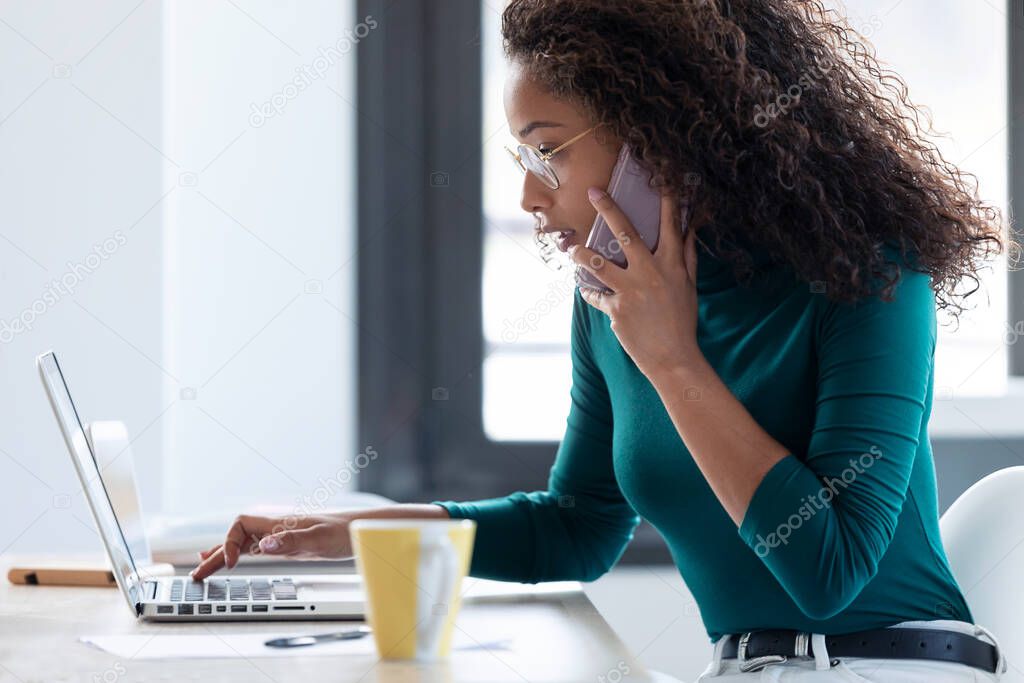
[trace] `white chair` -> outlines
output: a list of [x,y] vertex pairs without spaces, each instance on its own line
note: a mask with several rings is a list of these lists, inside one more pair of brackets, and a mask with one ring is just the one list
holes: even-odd
[[1024,611],[1024,592],[1021,588],[1021,579],[1024,574],[1024,466],[1015,466],[992,473],[971,486],[948,509],[940,518],[940,530],[944,547],[954,575],[964,594],[976,623],[990,630],[998,640],[1009,665],[1003,680],[1024,681],[1024,629],[1021,622]]

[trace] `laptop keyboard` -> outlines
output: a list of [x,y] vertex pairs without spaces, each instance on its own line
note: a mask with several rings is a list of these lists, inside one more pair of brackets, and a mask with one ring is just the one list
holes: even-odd
[[174,602],[199,602],[297,600],[296,588],[291,578],[271,579],[250,579],[209,579],[200,582],[177,579],[172,581],[169,601]]

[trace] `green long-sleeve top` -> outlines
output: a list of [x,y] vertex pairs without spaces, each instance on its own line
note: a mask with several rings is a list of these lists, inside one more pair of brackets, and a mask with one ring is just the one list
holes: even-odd
[[571,333],[572,386],[567,428],[550,471],[547,490],[472,502],[434,501],[455,518],[474,518],[478,526],[470,573],[474,576],[526,582],[595,579],[617,563],[642,516],[659,531],[696,602],[712,643],[723,635],[773,627],[836,635],[915,619],[974,620],[949,567],[939,533],[935,470],[927,429],[933,392],[936,309],[927,274],[904,268],[892,302],[874,296],[850,305],[827,300],[821,283],[800,283],[781,267],[755,288],[738,285],[727,264],[698,248],[698,343],[708,362],[761,427],[790,451],[761,480],[738,529],[717,499],[676,430],[657,393],[618,342],[606,315],[575,295]]

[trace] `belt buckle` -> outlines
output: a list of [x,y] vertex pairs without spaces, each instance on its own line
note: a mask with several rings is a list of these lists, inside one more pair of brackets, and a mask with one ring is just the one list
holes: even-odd
[[740,635],[737,650],[737,657],[739,665],[739,670],[744,673],[754,671],[759,671],[769,664],[785,662],[788,658],[783,655],[766,655],[747,659],[747,650],[748,642],[752,632],[747,632]]

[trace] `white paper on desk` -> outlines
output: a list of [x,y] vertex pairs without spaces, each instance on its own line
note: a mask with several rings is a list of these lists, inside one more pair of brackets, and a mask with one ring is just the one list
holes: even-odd
[[81,642],[106,651],[119,657],[138,660],[171,658],[178,659],[201,658],[237,658],[340,655],[371,655],[375,652],[372,636],[354,640],[330,642],[306,647],[288,648],[272,648],[264,645],[264,641],[277,637],[303,634],[297,633],[268,633],[222,634],[205,633],[189,635],[139,634],[87,636],[80,637]]
[[[303,631],[219,634],[211,632],[182,635],[151,633],[87,636],[80,637],[81,642],[101,649],[120,657],[135,659],[185,658],[234,658],[357,655],[376,655],[372,635],[360,639],[322,643],[311,646],[290,648],[273,648],[265,646],[264,642],[272,638],[345,630],[333,627],[311,628]],[[471,602],[477,600],[514,600],[527,596],[577,592],[582,590],[581,583],[573,581],[543,582],[536,585],[466,577],[461,587],[463,601]],[[506,649],[511,646],[511,640],[479,643],[457,629],[453,634],[452,649]]]
[[[221,634],[208,633],[188,635],[142,634],[83,636],[81,642],[103,650],[122,658],[138,660],[149,659],[232,658],[367,655],[377,656],[372,635],[352,640],[328,642],[305,647],[279,648],[267,647],[264,643],[271,638],[306,635],[317,631],[271,633]],[[481,649],[509,649],[512,640],[479,643],[457,632],[453,635],[453,650]]]

